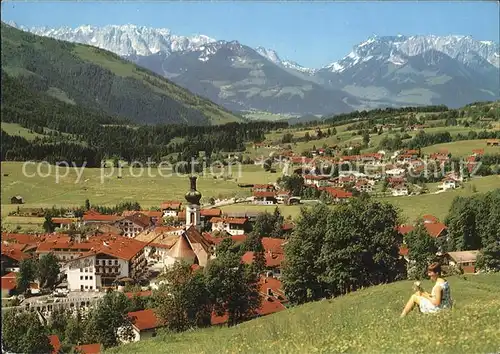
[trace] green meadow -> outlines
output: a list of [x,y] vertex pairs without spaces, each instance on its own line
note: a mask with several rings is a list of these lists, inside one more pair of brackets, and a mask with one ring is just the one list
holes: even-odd
[[[495,353],[500,349],[500,315],[500,273],[449,278],[454,304],[454,309],[442,313],[425,315],[414,311],[405,318],[398,317],[411,293],[412,282],[406,281],[371,287],[333,299],[306,304],[229,328],[225,327],[195,330],[177,334],[164,334],[152,339],[125,345],[108,350],[109,353],[208,353],[395,353]],[[426,280],[422,286],[429,291],[432,285]]]

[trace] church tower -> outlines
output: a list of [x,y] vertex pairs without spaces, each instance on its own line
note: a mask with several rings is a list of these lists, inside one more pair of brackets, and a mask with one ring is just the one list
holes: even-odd
[[197,176],[190,176],[190,191],[186,193],[185,198],[188,203],[186,207],[186,229],[191,226],[195,226],[198,231],[201,231],[200,208],[200,200],[202,196],[201,193],[196,190],[196,184]]

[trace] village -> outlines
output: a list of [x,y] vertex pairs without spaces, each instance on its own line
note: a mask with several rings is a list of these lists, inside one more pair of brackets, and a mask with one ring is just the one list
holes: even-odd
[[[259,214],[224,213],[218,207],[200,205],[201,193],[197,190],[196,177],[192,175],[185,201],[166,201],[160,205],[157,211],[146,210],[126,211],[118,215],[103,214],[91,209],[85,211],[82,217],[72,215],[51,218],[57,232],[41,234],[2,233],[2,292],[5,298],[16,299],[17,306],[2,307],[2,312],[17,309],[38,312],[41,321],[46,321],[53,309],[62,307],[73,311],[90,308],[110,290],[124,292],[130,299],[134,296],[147,297],[160,285],[157,278],[163,271],[177,262],[188,263],[193,271],[203,269],[209,262],[217,257],[217,247],[225,238],[229,238],[236,244],[244,244]],[[287,237],[294,230],[294,221],[283,220],[281,238],[261,235],[265,258],[265,270],[260,275],[260,292],[262,300],[256,315],[263,316],[285,310],[288,302],[280,281]],[[370,193],[374,185],[382,179],[380,173],[375,177],[362,173],[341,174],[335,178],[318,175],[312,169],[302,176],[305,186],[329,193],[334,203],[346,203],[354,194],[345,189],[349,184],[360,192]],[[392,157],[391,162],[386,164],[383,153],[357,155],[341,161],[355,160],[364,162],[365,166],[385,167],[388,185],[394,195],[409,195],[405,177],[408,166],[421,162],[416,151],[405,151]],[[26,294],[16,293],[16,274],[22,261],[32,258],[39,259],[49,254],[56,256],[60,266],[59,280],[55,289],[41,289],[37,281],[30,283]],[[252,203],[268,205],[301,203],[301,199],[275,184],[252,185]],[[161,325],[152,308],[128,313],[133,322],[134,335],[133,342],[154,336]],[[445,264],[460,266],[463,271],[474,273],[477,251],[440,253]],[[430,237],[437,239],[446,239],[448,227],[432,215],[424,215],[422,219]],[[450,174],[443,179],[443,189],[459,187],[464,177]],[[100,343],[89,343],[79,349],[89,354],[100,347]],[[255,258],[253,252],[245,252],[241,257],[241,263],[251,264]],[[228,317],[214,315],[211,320],[212,325],[224,325]],[[400,225],[398,230],[403,235],[411,231],[414,225]],[[407,259],[408,249],[404,244],[400,249],[400,256]],[[431,156],[437,160],[445,160],[449,157],[445,153]],[[58,338],[51,336],[51,343],[55,349],[58,345]],[[480,156],[481,151],[474,151],[472,157]],[[309,165],[307,160],[296,172]]]

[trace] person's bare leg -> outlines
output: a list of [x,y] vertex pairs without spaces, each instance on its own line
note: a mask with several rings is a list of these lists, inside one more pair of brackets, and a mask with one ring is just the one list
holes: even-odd
[[420,298],[418,294],[419,293],[416,293],[412,295],[405,306],[402,313],[401,312],[401,317],[403,317],[407,315],[413,308],[416,304],[418,306],[420,302]]

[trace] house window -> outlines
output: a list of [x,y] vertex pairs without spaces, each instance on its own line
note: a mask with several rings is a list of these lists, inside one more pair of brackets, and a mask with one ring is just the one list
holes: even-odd
[[88,268],[85,268],[85,272],[88,272]]
[[115,265],[118,265],[118,260],[115,260]]
[[83,276],[80,276],[80,280],[83,280]]
[[85,289],[88,289],[88,286],[86,284]]
[[80,272],[83,272],[83,268],[80,268]]
[[93,286],[90,286],[89,289],[92,290],[93,288]]
[[89,276],[89,279],[92,280],[93,280],[93,276]]
[[83,291],[84,289],[84,285],[81,285],[80,290]]
[[88,280],[88,276],[85,276],[85,280]]
[[108,265],[112,265],[112,260],[109,260],[108,263]]

